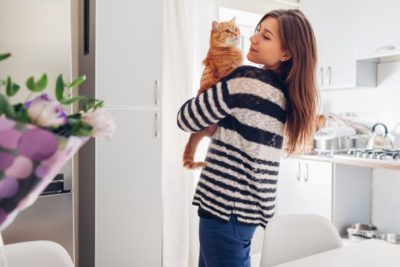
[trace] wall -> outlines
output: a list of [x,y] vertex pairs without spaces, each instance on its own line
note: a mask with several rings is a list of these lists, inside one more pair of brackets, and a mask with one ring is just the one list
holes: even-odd
[[[400,62],[379,63],[378,70],[378,87],[369,89],[352,89],[329,91],[325,91],[321,92],[322,113],[334,112],[336,113],[351,112],[359,113],[365,120],[372,122],[382,122],[386,124],[394,136],[397,136],[396,141],[398,146],[400,143],[399,135],[400,131],[400,126],[395,127],[400,124]],[[371,221],[382,231],[400,233],[400,196],[399,192],[400,186],[400,171],[377,169],[373,170],[372,209],[372,216]]]
[[400,105],[400,62],[390,62],[386,63],[382,63],[378,65],[378,86],[375,88],[363,88],[321,91],[321,107],[323,113],[333,112],[335,113],[352,112],[356,112],[372,123],[377,122],[382,122],[386,124],[392,132],[397,124],[400,123]]

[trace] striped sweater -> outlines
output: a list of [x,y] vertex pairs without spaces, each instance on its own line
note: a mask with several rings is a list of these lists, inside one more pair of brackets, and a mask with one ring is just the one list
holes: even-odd
[[177,116],[177,124],[183,131],[196,132],[212,124],[217,123],[218,127],[211,140],[205,161],[207,165],[202,171],[194,196],[193,204],[199,206],[200,210],[213,215],[225,221],[229,220],[230,214],[235,214],[238,221],[245,224],[260,225],[264,228],[274,213],[280,158],[283,140],[283,133],[286,117],[287,89],[274,72],[250,66],[241,66],[232,72],[213,87],[208,89],[200,95],[187,101],[180,109]]

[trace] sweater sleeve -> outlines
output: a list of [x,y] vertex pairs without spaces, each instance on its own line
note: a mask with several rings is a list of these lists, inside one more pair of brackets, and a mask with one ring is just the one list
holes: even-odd
[[177,119],[178,126],[183,130],[189,132],[197,132],[209,126],[218,122],[236,110],[242,108],[247,108],[252,109],[261,103],[270,102],[272,99],[271,95],[274,95],[272,88],[279,88],[281,85],[277,82],[277,78],[273,73],[251,66],[242,66],[237,68],[228,75],[220,80],[216,85],[206,90],[200,95],[185,102],[178,112]]
[[183,130],[189,132],[197,132],[209,126],[218,122],[231,113],[230,99],[230,95],[227,87],[226,78],[224,78],[214,86],[206,90],[200,95],[185,102],[178,112],[177,119],[178,126]]

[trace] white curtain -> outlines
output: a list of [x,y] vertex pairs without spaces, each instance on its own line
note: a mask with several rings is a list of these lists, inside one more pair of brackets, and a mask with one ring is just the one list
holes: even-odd
[[197,210],[191,204],[195,186],[197,180],[192,172],[184,170],[182,166],[182,155],[184,147],[188,139],[188,134],[181,131],[176,124],[177,111],[186,100],[193,96],[199,85],[200,76],[203,69],[201,62],[207,53],[211,23],[217,17],[217,7],[216,0],[164,0],[163,73],[163,82],[162,86],[163,94],[163,150],[162,154],[163,162],[162,190],[163,200],[163,267],[197,267],[199,249],[198,236],[198,223]]

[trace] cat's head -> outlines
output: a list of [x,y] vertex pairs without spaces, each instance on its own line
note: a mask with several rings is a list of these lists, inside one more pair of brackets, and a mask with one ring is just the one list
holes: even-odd
[[229,21],[219,22],[213,21],[212,23],[212,27],[210,41],[211,46],[216,47],[233,47],[238,45],[240,36],[240,31],[238,27],[236,25],[235,18],[234,18]]

